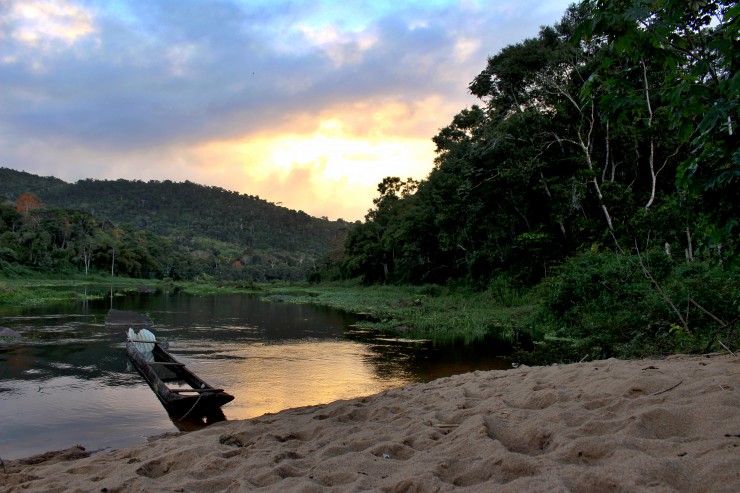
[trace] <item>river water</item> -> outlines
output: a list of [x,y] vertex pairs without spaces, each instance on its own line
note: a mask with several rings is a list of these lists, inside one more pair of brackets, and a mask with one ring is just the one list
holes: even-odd
[[507,342],[491,338],[469,345],[441,345],[384,337],[354,328],[355,318],[340,311],[313,306],[261,301],[257,297],[244,295],[191,296],[180,292],[120,294],[79,305],[17,309],[1,308],[0,324],[23,335],[20,340],[0,340],[0,459],[13,459],[79,444],[93,451],[144,443],[149,436],[201,426],[171,418],[141,376],[132,368],[126,355],[124,329],[106,327],[105,320],[109,308],[141,312],[153,320],[152,331],[160,338],[168,339],[172,353],[205,381],[234,395],[235,400],[223,407],[223,419],[245,419],[286,409],[373,394],[390,388],[475,370],[504,369],[512,367],[506,355],[511,349]]

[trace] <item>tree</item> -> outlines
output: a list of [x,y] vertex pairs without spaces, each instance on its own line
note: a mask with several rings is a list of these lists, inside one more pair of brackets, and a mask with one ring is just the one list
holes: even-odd
[[[675,172],[676,184],[691,195],[700,209],[701,217],[696,221],[707,241],[733,245],[733,230],[738,224],[740,198],[735,183],[740,177],[740,143],[737,130],[738,110],[740,99],[740,76],[738,70],[740,47],[740,5],[730,0],[687,1],[683,0],[595,0],[584,2],[593,8],[594,15],[579,26],[577,40],[588,40],[600,36],[606,37],[614,53],[631,61],[634,67],[641,67],[647,79],[646,61],[662,70],[661,92],[664,103],[669,110],[664,115],[673,133],[684,143],[688,151]],[[627,98],[616,98],[612,110],[616,113],[632,103]]]
[[20,195],[16,201],[15,210],[21,213],[27,214],[33,210],[41,209],[43,206],[42,202],[36,194],[32,192],[27,192]]

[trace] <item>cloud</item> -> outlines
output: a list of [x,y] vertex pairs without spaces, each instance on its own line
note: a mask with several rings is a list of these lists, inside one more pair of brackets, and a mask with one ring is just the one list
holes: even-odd
[[538,31],[539,25],[557,22],[567,3],[528,1],[458,1],[454,0],[337,2],[314,0],[191,0],[165,1],[0,0],[0,165],[70,180],[89,177],[188,180],[259,195],[314,214],[337,217],[326,209],[341,211],[346,219],[360,218],[371,204],[377,182],[387,175],[424,177],[432,167],[433,152],[432,137],[460,110],[476,102],[467,92],[467,85],[485,66],[487,56]]
[[81,38],[94,32],[92,14],[84,8],[64,0],[28,0],[20,3],[12,2],[3,11],[5,18],[2,31],[2,38],[8,37],[18,42],[38,48],[42,44],[44,49],[52,48],[52,44],[60,41],[67,44],[72,44]]
[[[11,106],[10,115],[18,132],[42,139],[53,137],[90,142],[113,149],[140,146],[176,145],[195,139],[206,140],[252,132],[276,124],[298,112],[317,111],[340,100],[394,97],[404,103],[429,93],[446,94],[463,92],[466,81],[458,78],[457,58],[462,51],[468,60],[473,54],[474,41],[452,39],[440,21],[426,20],[427,27],[410,27],[410,19],[380,18],[360,32],[345,32],[331,24],[318,28],[285,21],[274,24],[281,35],[285,31],[295,49],[291,52],[274,49],[274,38],[264,36],[265,27],[254,17],[263,11],[246,11],[234,4],[181,1],[171,12],[155,1],[129,5],[129,13],[136,21],[125,21],[111,13],[99,12],[100,48],[90,49],[82,56],[75,52],[60,53],[54,61],[47,61],[48,73],[42,76],[16,71],[18,85],[10,84]],[[12,97],[30,86],[43,98],[37,104]],[[34,52],[34,46],[25,46],[21,55]],[[274,12],[264,22],[278,15]]]
[[[211,182],[228,183],[230,187],[242,190],[256,190],[259,195],[283,202],[290,207],[333,218],[358,219],[364,215],[376,194],[375,186],[386,176],[397,175],[404,177],[424,178],[430,170],[434,155],[434,148],[431,140],[412,131],[416,125],[425,125],[426,113],[394,104],[385,107],[369,102],[328,109],[315,120],[308,116],[304,120],[277,132],[250,136],[247,140],[213,141],[192,150],[192,169],[203,176],[208,176]],[[301,183],[296,182],[296,176],[312,177]],[[428,101],[427,110],[441,101]],[[365,111],[371,118],[365,119],[360,117]]]

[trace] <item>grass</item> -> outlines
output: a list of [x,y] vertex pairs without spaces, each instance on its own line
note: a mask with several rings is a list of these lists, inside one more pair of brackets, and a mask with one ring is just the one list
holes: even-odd
[[104,295],[80,293],[77,289],[85,286],[99,288],[108,288],[113,284],[119,293],[131,289],[138,289],[144,286],[156,286],[158,281],[124,278],[101,275],[94,275],[86,276],[77,274],[66,276],[39,276],[19,278],[0,278],[0,305],[29,306],[44,305],[62,303],[73,303],[91,299],[100,298]]
[[261,296],[267,300],[320,305],[342,310],[358,315],[361,319],[357,326],[368,329],[392,332],[402,332],[413,338],[427,338],[435,340],[462,339],[471,342],[493,332],[504,335],[513,331],[524,329],[527,321],[538,305],[534,300],[524,299],[507,307],[497,302],[491,292],[475,292],[459,289],[452,289],[435,286],[376,286],[366,287],[349,283],[306,286],[291,285],[284,288],[272,288]]
[[251,281],[220,281],[214,280],[212,281],[179,281],[175,283],[164,281],[162,285],[168,285],[189,294],[196,296],[205,296],[219,294],[251,294],[262,293],[270,285],[263,285],[255,283]]

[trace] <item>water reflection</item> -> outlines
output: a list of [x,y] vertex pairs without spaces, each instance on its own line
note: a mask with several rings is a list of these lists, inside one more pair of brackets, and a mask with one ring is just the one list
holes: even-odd
[[243,419],[288,408],[324,403],[370,394],[409,382],[403,374],[381,376],[374,374],[372,365],[366,364],[375,357],[369,349],[361,344],[341,340],[321,341],[308,339],[288,341],[280,343],[251,345],[247,348],[234,348],[228,353],[235,358],[222,362],[201,365],[203,377],[216,369],[223,372],[224,385],[238,397],[234,402],[223,409],[229,418]]
[[168,415],[174,426],[180,431],[185,432],[196,431],[216,423],[226,421],[227,418],[221,409],[211,411],[207,414],[203,416],[194,416],[190,415],[182,416],[168,412]]
[[136,293],[113,297],[114,309],[138,311],[154,320],[153,332],[170,342],[170,351],[200,377],[237,397],[217,416],[187,420],[169,416],[144,380],[133,370],[127,368],[124,329],[106,327],[105,318],[111,303],[109,299],[89,301],[84,307],[61,307],[26,308],[0,313],[0,323],[22,334],[23,340],[0,346],[0,457],[7,460],[53,449],[65,448],[78,443],[90,449],[116,448],[143,442],[147,436],[178,430],[190,430],[219,420],[251,418],[268,412],[373,394],[393,387],[467,371],[511,367],[504,356],[509,350],[506,343],[492,339],[469,346],[445,346],[385,338],[351,328],[355,318],[341,312],[318,307],[275,302],[261,302],[256,298],[242,295],[190,296],[180,293],[165,292],[159,293]]

